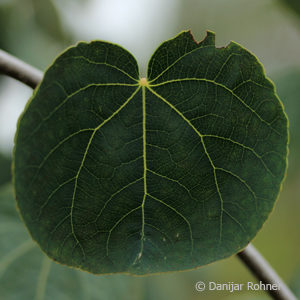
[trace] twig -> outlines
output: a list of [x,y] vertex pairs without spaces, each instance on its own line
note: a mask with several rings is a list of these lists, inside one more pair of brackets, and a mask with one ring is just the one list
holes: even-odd
[[35,68],[13,56],[0,49],[0,73],[2,73],[18,80],[33,88],[35,88],[42,79],[43,75],[43,73],[39,70]]
[[292,292],[266,260],[264,258],[252,244],[249,244],[244,250],[237,254],[237,255],[243,262],[247,267],[254,274],[256,278],[264,284],[276,285],[280,288],[278,290],[272,289],[268,289],[268,293],[275,299],[282,300],[297,300],[296,296]]
[[[237,255],[243,262],[262,283],[267,284],[276,284],[279,288],[279,290],[267,290],[274,299],[283,300],[298,300],[291,291],[269,264],[255,248],[250,243],[244,250],[237,254]],[[40,71],[22,61],[7,53],[1,50],[0,51],[0,72],[12,77],[28,85],[34,89],[42,79],[43,73]]]

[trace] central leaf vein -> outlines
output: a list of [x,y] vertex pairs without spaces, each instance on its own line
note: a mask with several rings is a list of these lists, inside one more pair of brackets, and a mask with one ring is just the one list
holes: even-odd
[[144,233],[145,221],[145,214],[144,209],[147,192],[147,178],[146,180],[147,172],[147,167],[146,148],[146,95],[145,86],[143,86],[142,89],[142,96],[143,116],[143,155],[144,175],[143,173],[144,179],[144,194],[142,203],[141,207],[142,209],[142,222],[141,241],[141,247],[139,255],[139,259],[140,258],[143,252],[144,244],[144,239],[145,231]]

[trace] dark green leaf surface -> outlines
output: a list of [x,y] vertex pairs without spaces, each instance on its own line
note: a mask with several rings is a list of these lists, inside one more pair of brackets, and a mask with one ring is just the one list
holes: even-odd
[[63,53],[48,70],[21,118],[18,127],[14,160],[15,166],[14,175],[17,201],[22,216],[33,238],[50,257],[62,263],[96,273],[116,273],[145,274],[194,268],[234,254],[247,245],[265,222],[272,209],[285,173],[287,149],[287,120],[272,84],[265,76],[262,66],[253,55],[234,42],[225,48],[215,48],[214,34],[210,32],[202,42],[196,44],[190,32],[183,32],[176,37],[162,44],[154,54],[149,63],[147,79],[140,79],[137,64],[133,56],[119,46],[104,42],[81,43]]
[[15,207],[15,203],[13,195],[13,189],[11,185],[7,185],[0,189],[0,296],[1,300],[25,300],[29,299],[40,300],[95,300],[142,299],[143,295],[143,290],[139,288],[138,282],[132,278],[123,275],[113,276],[103,276],[99,277],[83,272],[65,267],[54,262],[45,256],[29,236],[20,220]]

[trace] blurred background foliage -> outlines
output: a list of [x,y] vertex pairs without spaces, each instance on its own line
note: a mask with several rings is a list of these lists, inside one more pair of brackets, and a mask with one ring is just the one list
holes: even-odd
[[[253,243],[269,261],[282,277],[300,297],[300,217],[300,164],[299,160],[300,140],[300,6],[299,0],[164,0],[0,0],[0,47],[42,70],[46,68],[60,52],[70,45],[82,40],[100,39],[112,41],[122,45],[136,56],[141,67],[141,73],[145,75],[147,62],[155,49],[161,42],[175,35],[183,29],[191,29],[197,40],[203,39],[206,29],[215,31],[217,36],[217,46],[223,46],[234,40],[256,54],[265,67],[267,75],[275,82],[278,94],[284,105],[290,121],[290,149],[288,173],[279,199],[272,215],[255,239]],[[85,276],[84,280],[89,280],[89,289],[97,291],[89,294],[90,299],[126,299],[130,293],[138,295],[129,299],[165,300],[170,299],[269,299],[268,295],[262,292],[195,292],[194,285],[198,280],[205,281],[245,283],[256,280],[235,256],[196,270],[138,278],[123,275],[113,276]],[[17,120],[33,90],[13,80],[0,75],[0,186],[0,200],[13,201],[11,188],[9,184],[12,147]],[[27,261],[26,256],[20,256],[18,261],[12,258],[15,252],[11,243],[11,234],[0,227],[1,238],[0,243],[0,288],[9,279],[14,278],[24,290],[24,294],[15,288],[10,288],[4,300],[17,299],[27,300],[24,296],[39,293],[32,284],[23,286],[19,281],[40,266],[36,264],[23,264]],[[68,280],[59,282],[52,278],[44,287],[45,299],[51,295],[51,289],[58,290],[56,300],[67,299],[83,299],[80,292],[72,293],[67,292],[66,285],[77,286],[79,271],[73,270]],[[36,260],[43,255],[36,249]],[[72,271],[61,270],[59,274]],[[16,214],[13,222],[18,222]],[[102,293],[97,292],[100,285]]]
[[291,8],[294,12],[300,15],[300,2],[297,0],[282,0],[284,3],[285,4]]
[[0,154],[0,187],[6,183],[8,183],[10,180],[11,182],[11,157],[8,156],[1,153]]

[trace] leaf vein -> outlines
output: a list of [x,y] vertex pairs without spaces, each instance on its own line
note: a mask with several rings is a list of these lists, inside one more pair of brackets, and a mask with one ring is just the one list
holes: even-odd
[[111,68],[115,69],[122,73],[131,79],[137,82],[139,81],[133,77],[129,74],[123,70],[119,68],[116,66],[109,64],[105,62],[100,62],[94,61],[82,55],[83,56],[73,56],[68,58],[81,59],[85,60],[91,64],[100,65],[104,65]]
[[223,218],[223,200],[222,195],[220,191],[216,173],[216,168],[207,150],[204,140],[203,136],[187,118],[174,106],[168,101],[150,87],[148,85],[148,89],[156,96],[164,102],[174,110],[175,110],[178,115],[187,123],[200,138],[204,151],[208,159],[213,170],[214,178],[215,183],[218,195],[219,195],[220,201],[221,212],[220,215],[220,229],[219,242],[221,243],[222,236]]
[[231,89],[224,85],[213,80],[208,79],[204,78],[180,78],[182,79],[177,79],[166,81],[162,83],[157,84],[153,84],[149,85],[152,87],[156,87],[176,82],[193,81],[202,81],[206,82],[211,83],[224,89],[231,93],[234,97],[236,99],[242,104],[256,116],[259,120],[267,125],[271,128],[271,130],[278,134],[280,136],[282,135],[275,129],[271,126],[271,123],[270,123],[265,120],[250,106],[241,98]]
[[175,208],[161,200],[148,193],[147,195],[154,200],[162,204],[167,207],[173,211],[183,219],[188,226],[190,235],[191,247],[190,255],[191,254],[192,256],[193,252],[193,248],[194,246],[193,244],[194,240],[193,239],[193,235],[191,225],[187,218],[177,210]]
[[99,130],[125,107],[136,94],[139,91],[140,87],[138,87],[126,101],[108,118],[95,128],[93,133],[90,138],[87,146],[84,153],[79,169],[75,177],[75,181],[72,199],[71,210],[70,214],[71,228],[72,233],[76,241],[79,245],[81,249],[84,256],[85,256],[81,243],[79,241],[75,232],[73,218],[73,213],[76,195],[77,188],[78,184],[78,180],[82,169],[84,165],[87,155],[95,135]]

